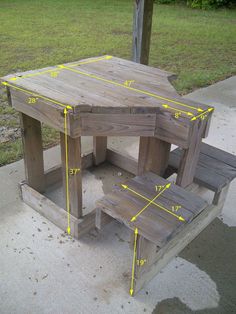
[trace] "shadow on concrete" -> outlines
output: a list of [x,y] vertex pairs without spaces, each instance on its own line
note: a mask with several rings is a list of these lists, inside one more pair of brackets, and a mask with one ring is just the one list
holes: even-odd
[[208,274],[216,284],[220,297],[219,306],[216,308],[193,311],[177,298],[167,299],[157,304],[156,308],[154,309],[153,314],[189,314],[193,313],[200,314],[225,314],[236,313],[236,227],[229,227],[223,223],[220,219],[216,218],[196,239],[181,252],[180,257],[181,257],[194,264],[200,269]]

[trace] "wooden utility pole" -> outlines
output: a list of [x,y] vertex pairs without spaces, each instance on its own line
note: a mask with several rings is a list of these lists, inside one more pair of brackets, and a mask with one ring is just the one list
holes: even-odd
[[134,0],[134,7],[133,42],[133,61],[144,64],[148,64],[150,48],[151,30],[152,26],[153,4],[154,0]]
[[[151,34],[152,25],[153,7],[154,0],[134,0],[134,16],[133,39],[133,61],[143,64],[148,65],[150,48]],[[170,144],[167,143],[154,137],[144,137],[140,136],[139,153],[138,174],[141,175],[147,171],[151,171],[159,175],[163,175],[167,166],[169,156]],[[157,156],[164,156],[163,160],[159,161],[159,165],[157,162]]]

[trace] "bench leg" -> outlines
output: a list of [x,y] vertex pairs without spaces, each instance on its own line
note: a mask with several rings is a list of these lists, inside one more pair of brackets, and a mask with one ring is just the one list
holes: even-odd
[[222,189],[221,191],[215,193],[214,196],[212,203],[212,204],[217,205],[221,205],[222,207],[223,208],[225,200],[226,199],[229,187],[229,184],[227,185],[223,188]]
[[155,257],[158,247],[153,243],[146,239],[142,236],[138,234],[137,236],[136,243],[135,242],[135,236],[136,235],[132,234],[130,244],[131,242],[131,249],[133,255],[134,261],[133,259],[132,267],[130,289],[133,289],[132,296],[134,296],[145,284],[147,280],[147,282],[151,279],[147,277],[146,276],[146,272],[148,275],[148,271],[153,262],[152,262]]
[[144,173],[149,171],[153,172],[158,175],[162,176],[164,173],[168,165],[169,155],[171,144],[168,143],[157,138],[151,137],[140,137],[139,149],[138,168],[138,175],[142,175]]
[[44,161],[43,163],[43,149],[41,128],[41,124],[39,121],[32,118],[22,113],[20,113],[21,128],[23,147],[24,160],[26,181],[27,181],[28,185],[37,191],[43,193],[45,190]]
[[[177,255],[203,230],[219,215],[222,209],[227,191],[227,187],[222,193],[217,205],[210,205],[205,209],[196,217],[168,242],[161,248],[160,248],[148,240],[139,235],[137,238],[137,250],[135,266],[134,277],[134,291],[133,295],[139,291],[145,285],[158,274],[162,268],[163,268]],[[130,243],[135,243],[131,238],[132,242]],[[132,236],[133,240],[134,238],[133,234]]]
[[66,141],[65,134],[61,132],[61,152],[62,166],[63,186],[63,190],[65,194],[65,200],[67,199],[66,192],[67,194],[66,177],[67,169],[68,171],[68,184],[69,190],[68,192],[70,208],[70,212],[74,217],[78,218],[82,217],[82,177],[81,154],[81,138],[79,137],[74,139],[67,135],[68,166],[66,163]]
[[107,148],[107,137],[99,136],[97,137],[93,137],[93,150],[94,164],[97,165],[98,165],[106,160]]
[[107,224],[114,220],[112,217],[105,213],[99,208],[96,208],[96,214],[95,223],[95,227],[99,230],[100,230]]

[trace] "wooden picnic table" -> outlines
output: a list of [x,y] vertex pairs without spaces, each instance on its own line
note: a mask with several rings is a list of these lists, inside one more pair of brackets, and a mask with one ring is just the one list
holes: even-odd
[[[81,225],[85,220],[85,230],[89,229],[93,224],[94,215],[90,215],[88,221],[83,219],[82,206],[82,168],[93,164],[97,165],[107,159],[111,162],[133,173],[141,175],[148,171],[163,176],[167,167],[171,145],[174,144],[183,149],[184,153],[181,157],[176,184],[185,188],[192,183],[199,155],[201,141],[207,134],[213,109],[203,104],[179,96],[171,84],[174,75],[166,71],[110,56],[103,56],[31,71],[9,75],[1,79],[2,83],[7,89],[10,103],[16,110],[20,112],[27,187],[31,188],[31,193],[42,193],[51,184],[62,174],[67,209],[75,225]],[[61,132],[61,146],[62,166],[45,174],[43,162],[43,151],[41,129],[41,122]],[[118,152],[107,148],[107,136],[140,136],[140,142],[138,162],[123,156]],[[93,136],[94,140],[93,154],[83,157],[81,153],[81,136]],[[59,218],[54,207],[55,212],[49,218],[61,226],[66,224],[57,222],[66,218],[61,210]],[[44,202],[37,194],[38,202]],[[55,206],[48,203],[49,208]]]

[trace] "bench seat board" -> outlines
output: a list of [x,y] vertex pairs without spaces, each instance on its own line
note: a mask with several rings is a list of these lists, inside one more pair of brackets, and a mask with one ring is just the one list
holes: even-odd
[[[173,184],[161,194],[155,201],[158,206],[151,203],[140,215],[138,215],[135,221],[131,222],[132,217],[136,215],[160,192],[156,190],[155,186],[162,186],[168,184],[168,181],[150,172],[142,176],[138,176],[130,180],[125,184],[129,189],[124,188],[121,186],[117,186],[114,191],[106,195],[100,200],[97,203],[97,207],[110,216],[123,223],[131,229],[138,228],[140,235],[161,247],[168,241],[187,224],[191,222],[207,205],[205,201],[192,193],[188,192]],[[172,214],[172,206],[182,206],[175,214],[184,218],[186,221],[182,221]],[[168,211],[162,209],[164,208]]]
[[[236,176],[236,157],[234,155],[204,143],[201,143],[201,150],[197,167],[194,179],[196,183],[204,186],[215,192],[219,191],[225,186],[229,184]],[[178,169],[182,154],[182,150],[178,148],[170,153],[169,166],[176,170]]]
[[[223,162],[228,165],[234,168],[236,168],[236,156],[230,153],[215,147],[205,143],[202,143],[201,148],[201,153],[202,153],[215,159],[220,162]],[[235,175],[236,177],[236,174]]]

